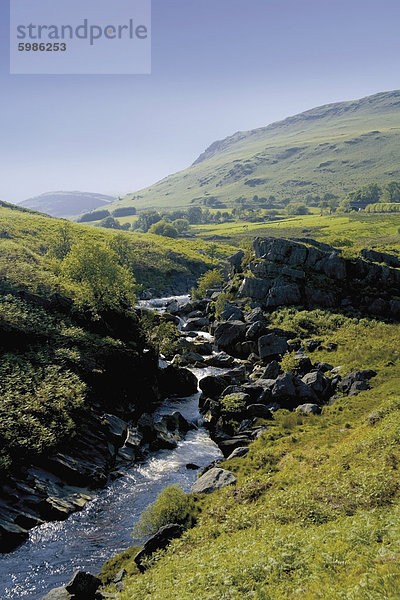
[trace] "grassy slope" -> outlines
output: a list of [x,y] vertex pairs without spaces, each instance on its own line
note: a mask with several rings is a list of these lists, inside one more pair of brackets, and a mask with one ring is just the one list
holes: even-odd
[[267,433],[252,445],[248,457],[224,462],[223,466],[235,472],[238,480],[236,487],[231,487],[200,500],[202,512],[198,525],[172,544],[168,551],[159,555],[145,575],[133,575],[127,580],[125,590],[117,597],[123,600],[191,600],[273,600],[277,599],[398,600],[400,587],[400,483],[398,470],[400,463],[400,398],[397,392],[400,381],[399,326],[364,320],[360,321],[330,316],[322,311],[296,315],[294,311],[278,311],[272,318],[278,325],[291,326],[307,338],[315,327],[321,340],[338,342],[338,350],[332,353],[322,352],[313,358],[341,365],[343,374],[361,367],[375,368],[378,372],[371,390],[350,398],[345,397],[323,411],[320,417],[300,416],[283,411],[278,412]]
[[[7,277],[8,281],[32,291],[47,293],[58,290],[58,281],[51,271],[47,269],[47,254],[56,237],[62,222],[30,211],[0,206],[0,278]],[[208,256],[199,252],[206,252],[210,244],[201,240],[175,240],[159,236],[145,234],[122,233],[134,251],[133,271],[137,281],[145,287],[151,287],[161,291],[171,284],[171,273],[181,273],[188,276],[202,272],[215,265]],[[71,234],[77,240],[83,238],[89,244],[94,241],[106,241],[117,235],[115,231],[72,224],[65,223],[69,226]],[[223,259],[236,249],[222,244],[218,249],[217,256]]]
[[[110,208],[133,205],[139,208],[161,207],[165,208],[189,206],[194,198],[214,196],[227,203],[240,196],[252,198],[254,194],[265,196],[272,194],[279,198],[289,197],[300,199],[309,193],[321,195],[327,192],[342,196],[347,192],[373,181],[384,183],[391,179],[399,179],[400,171],[397,158],[400,148],[400,90],[380,94],[352,102],[340,103],[317,108],[266,127],[247,132],[239,132],[230,138],[214,144],[204,153],[203,159],[182,172],[172,175],[145,189],[129,195],[121,201],[112,204]],[[244,183],[253,179],[267,180],[263,183],[252,188]]]

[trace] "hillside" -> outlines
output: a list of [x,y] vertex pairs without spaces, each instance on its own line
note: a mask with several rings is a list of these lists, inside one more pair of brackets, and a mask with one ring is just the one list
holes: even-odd
[[215,142],[187,169],[168,177],[149,187],[126,196],[123,200],[113,203],[112,207],[133,205],[139,209],[156,207],[169,208],[200,204],[213,199],[229,206],[236,198],[243,197],[250,199],[255,195],[268,198],[271,194],[279,200],[286,198],[301,199],[310,194],[323,195],[328,192],[342,197],[348,192],[370,182],[384,183],[391,179],[399,178],[400,170],[397,159],[400,149],[400,90],[382,93],[355,101],[336,103],[316,108],[261,128],[246,132],[239,132],[223,140]]
[[30,198],[19,203],[20,206],[39,211],[55,217],[73,217],[90,211],[115,201],[114,197],[101,194],[75,191],[57,191],[45,193],[35,197]]

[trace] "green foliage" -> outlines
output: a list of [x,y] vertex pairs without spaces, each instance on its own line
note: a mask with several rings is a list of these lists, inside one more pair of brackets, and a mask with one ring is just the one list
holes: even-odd
[[98,576],[100,579],[103,585],[107,585],[111,583],[121,569],[125,569],[128,576],[138,575],[139,571],[136,564],[133,559],[140,549],[139,547],[134,546],[125,551],[118,554],[104,563]]
[[180,338],[180,334],[176,326],[171,321],[167,321],[162,315],[159,315],[155,312],[148,311],[143,313],[140,320],[141,328],[145,335],[148,344],[158,353],[160,353],[169,358],[172,358],[176,353],[178,349],[177,343]]
[[286,373],[295,373],[299,365],[299,360],[300,359],[296,358],[296,354],[293,350],[292,352],[286,352],[282,358],[280,362],[280,366],[282,370]]
[[246,404],[242,397],[237,394],[228,394],[221,398],[220,402],[222,410],[223,415],[229,418],[231,416],[241,412]]
[[78,222],[84,223],[88,222],[101,220],[106,218],[110,216],[110,212],[106,209],[102,209],[100,210],[94,211],[87,213],[83,215],[79,218]]
[[310,211],[305,204],[304,204],[298,203],[300,204],[290,204],[288,205],[286,210],[288,215],[306,215],[310,214]]
[[149,233],[163,236],[167,237],[174,238],[178,237],[178,231],[173,225],[169,223],[164,220],[160,220],[152,225],[149,229]]
[[214,303],[214,313],[217,320],[219,320],[220,319],[225,308],[226,304],[231,298],[231,294],[225,292],[221,292],[218,296],[217,300]]
[[190,225],[188,219],[182,218],[172,221],[172,226],[175,228],[179,235],[188,234],[190,230]]
[[133,537],[138,538],[150,536],[158,531],[161,527],[170,523],[175,523],[187,526],[192,525],[193,515],[193,507],[191,498],[184,493],[182,489],[175,485],[170,485],[161,492],[154,503],[149,505],[149,507],[143,512],[139,521],[136,525],[133,531]]
[[203,299],[207,290],[216,288],[220,288],[223,282],[223,277],[220,269],[213,269],[208,271],[201,276],[198,281],[197,288],[192,290],[192,298],[197,299]]
[[71,284],[71,288],[75,301],[79,307],[89,310],[97,317],[100,311],[111,309],[118,310],[132,306],[136,301],[135,292],[137,288],[133,276],[129,270],[119,265],[117,254],[105,245],[97,243],[88,246],[86,242],[79,242],[73,246],[70,252],[63,262],[61,268],[61,272],[66,281]]
[[65,223],[60,225],[57,231],[53,241],[49,249],[49,254],[53,256],[57,259],[62,260],[68,255],[71,249],[72,245],[74,241],[74,237],[72,229],[70,225]]
[[125,207],[117,208],[112,211],[112,216],[116,218],[120,217],[131,216],[136,215],[136,208],[132,206],[128,206],[130,207]]
[[109,216],[104,219],[103,219],[95,226],[100,227],[111,229],[124,230],[128,230],[130,227],[129,223],[128,223],[121,225],[118,220],[111,216]]

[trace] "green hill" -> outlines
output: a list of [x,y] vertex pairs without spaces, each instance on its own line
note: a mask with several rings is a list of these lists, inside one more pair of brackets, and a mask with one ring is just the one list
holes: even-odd
[[400,179],[400,168],[398,160],[400,152],[400,89],[353,101],[331,104],[316,108],[261,128],[246,132],[239,132],[223,140],[215,142],[187,169],[170,176],[147,188],[129,195],[122,200],[111,204],[111,208],[133,205],[139,209],[157,207],[170,208],[201,204],[210,199],[229,205],[237,198],[268,197],[273,194],[279,201],[285,198],[299,200],[310,194],[322,196],[327,192],[341,197],[350,191],[370,182],[386,183],[389,179]]

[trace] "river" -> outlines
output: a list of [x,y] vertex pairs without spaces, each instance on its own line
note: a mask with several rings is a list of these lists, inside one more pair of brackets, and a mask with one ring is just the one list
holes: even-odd
[[[65,584],[76,570],[87,570],[96,574],[106,560],[133,545],[139,545],[144,540],[134,540],[131,536],[133,527],[146,507],[155,500],[162,489],[171,484],[178,484],[187,492],[197,477],[197,472],[186,468],[187,463],[193,463],[202,468],[223,455],[210,438],[206,430],[200,425],[197,430],[190,431],[174,450],[163,450],[149,454],[144,461],[124,470],[124,475],[99,492],[93,500],[86,504],[83,510],[70,516],[66,521],[47,523],[32,530],[26,543],[12,553],[0,555],[0,600],[22,599],[27,600],[40,600],[51,589]],[[164,401],[154,415],[159,416],[179,410],[186,419],[195,423],[201,423],[198,407],[199,393],[184,399]],[[222,372],[221,368],[192,369],[198,378],[214,373]],[[145,304],[161,312],[169,299],[159,299]],[[188,299],[182,296],[181,301]]]

